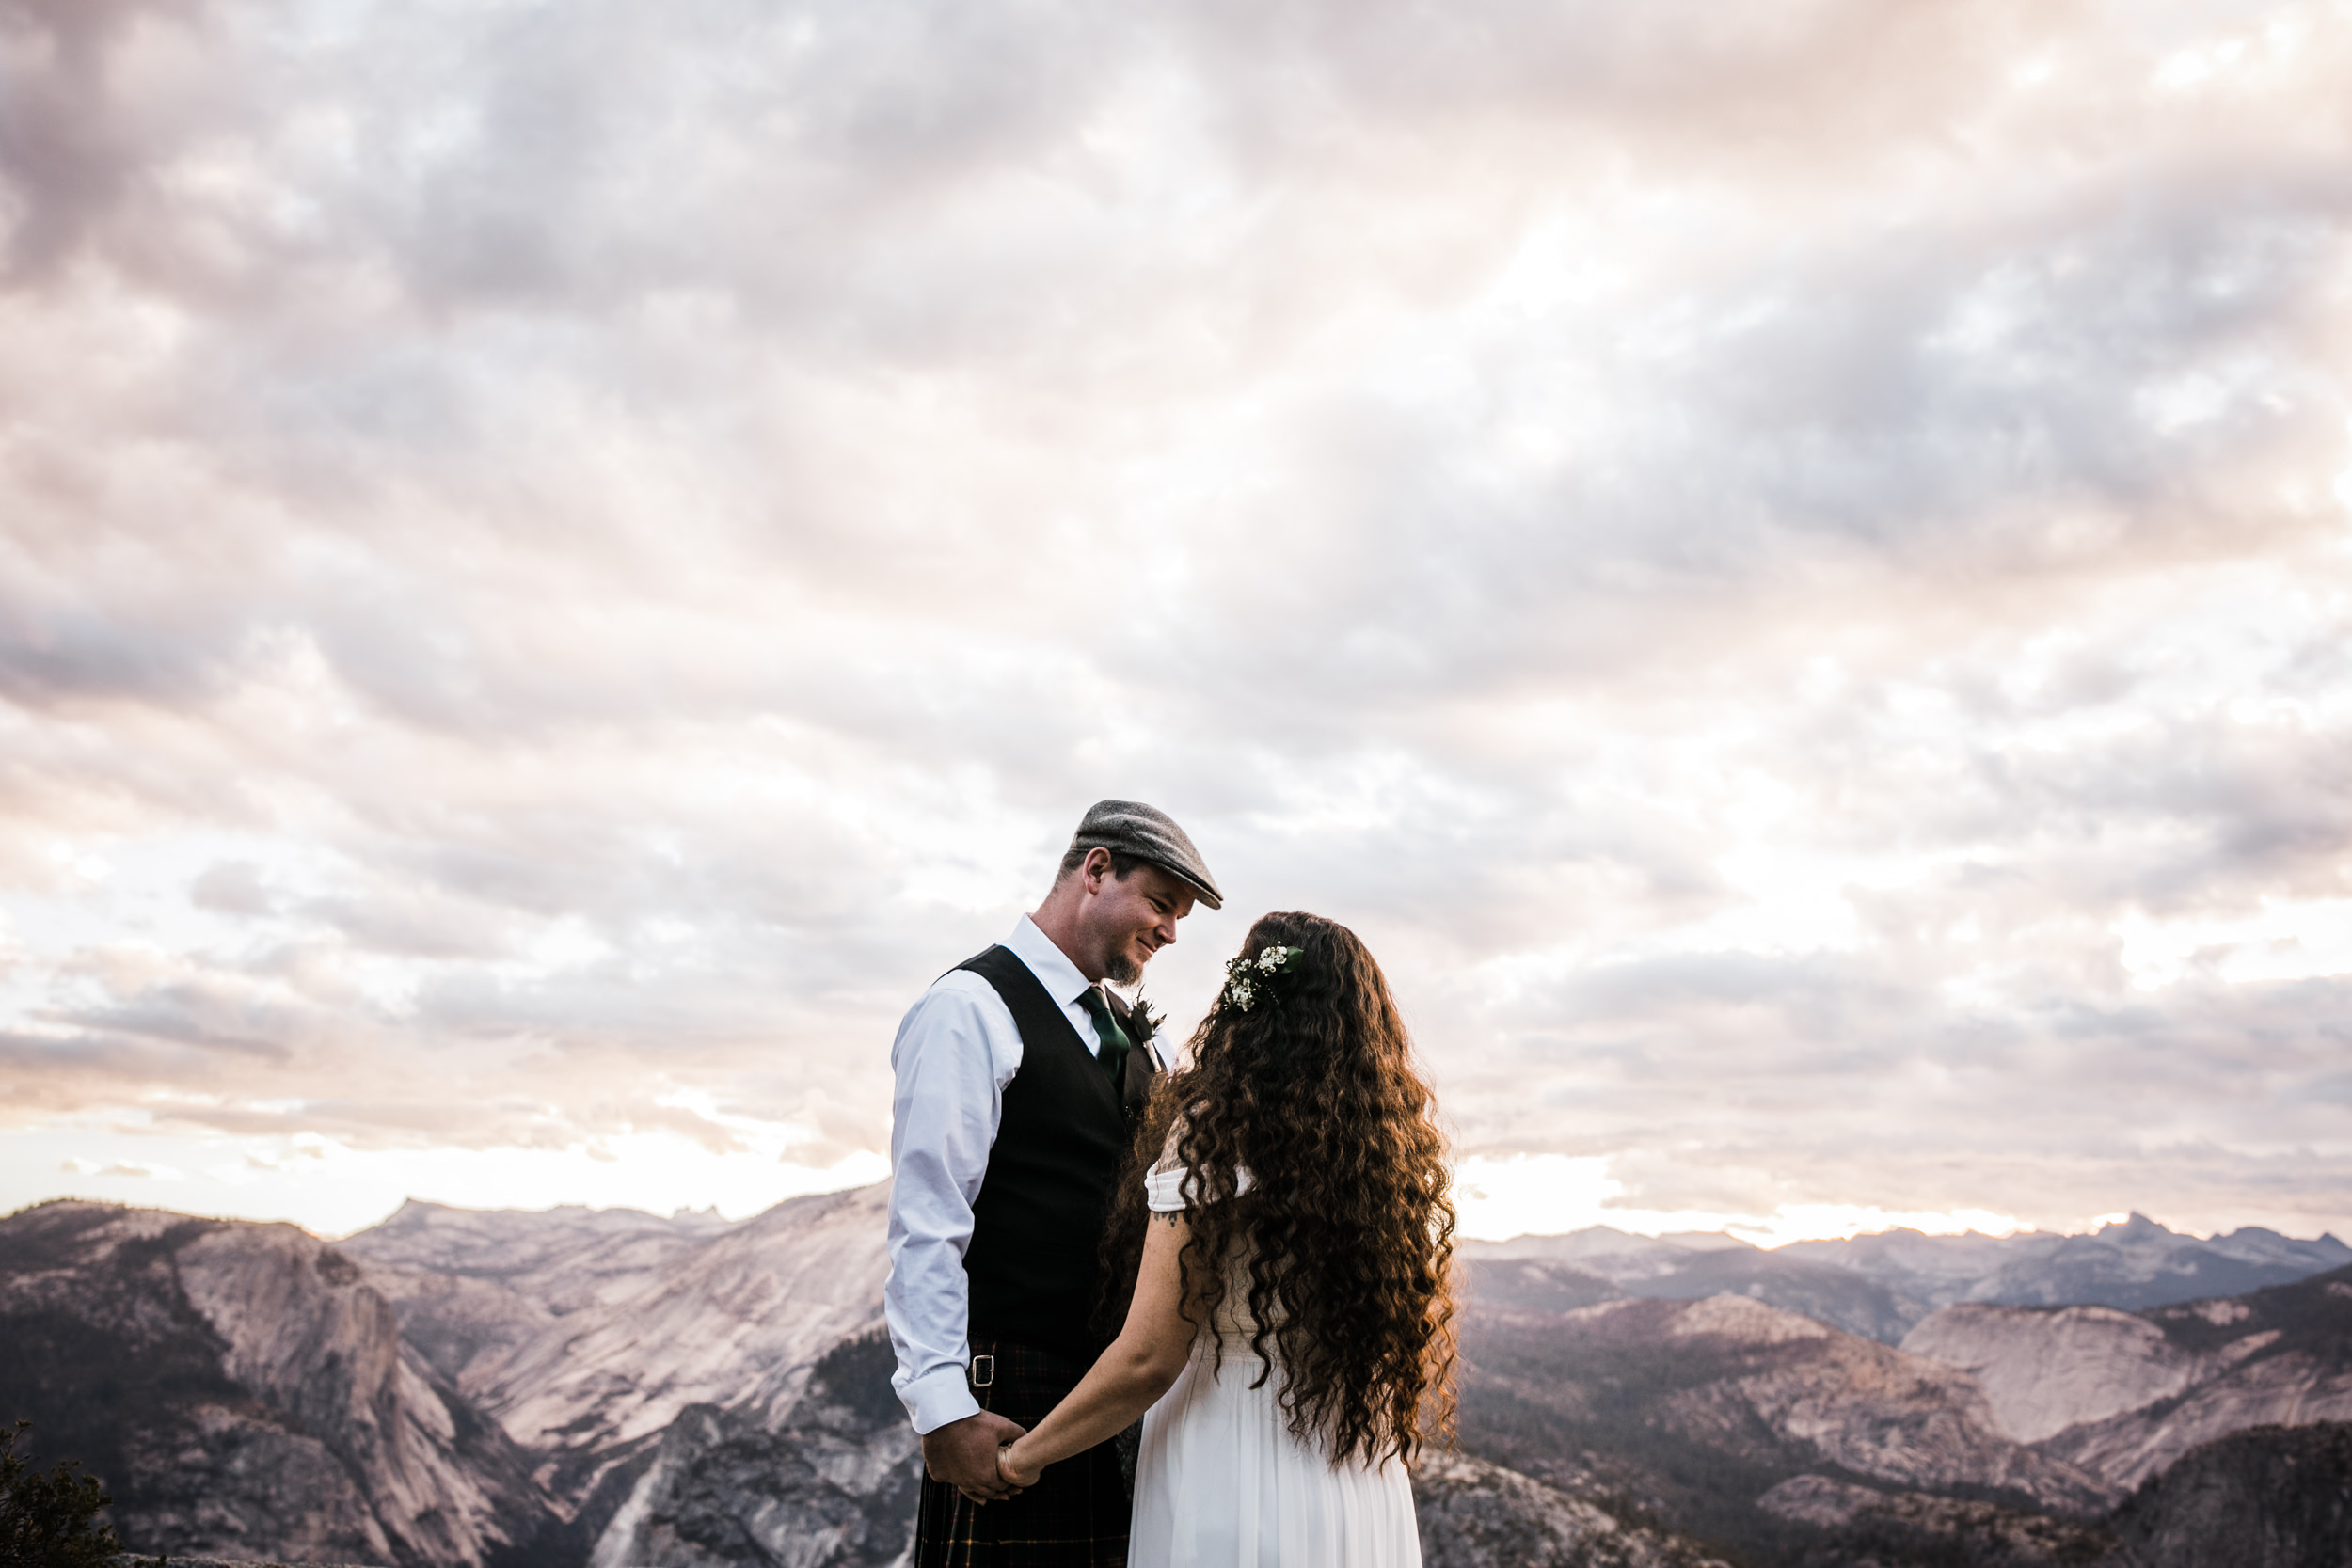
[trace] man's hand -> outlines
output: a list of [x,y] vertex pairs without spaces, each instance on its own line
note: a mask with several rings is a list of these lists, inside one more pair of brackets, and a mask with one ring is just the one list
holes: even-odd
[[952,1485],[974,1502],[982,1503],[1009,1497],[1020,1490],[1000,1477],[997,1461],[998,1448],[1025,1434],[1025,1429],[1004,1418],[985,1411],[924,1433],[921,1440],[927,1472],[931,1478]]

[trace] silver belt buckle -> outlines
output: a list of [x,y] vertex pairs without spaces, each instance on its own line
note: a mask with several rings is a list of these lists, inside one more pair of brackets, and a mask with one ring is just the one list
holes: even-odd
[[994,1379],[996,1357],[992,1354],[976,1354],[971,1359],[969,1372],[971,1386],[976,1388],[992,1386]]

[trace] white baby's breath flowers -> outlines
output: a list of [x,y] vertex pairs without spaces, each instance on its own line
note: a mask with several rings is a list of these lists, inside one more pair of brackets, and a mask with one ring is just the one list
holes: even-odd
[[1262,990],[1271,994],[1270,978],[1290,969],[1303,950],[1296,948],[1278,945],[1265,948],[1255,960],[1240,956],[1227,961],[1228,981],[1220,999],[1220,1007],[1228,1002],[1242,1012],[1250,1011]]

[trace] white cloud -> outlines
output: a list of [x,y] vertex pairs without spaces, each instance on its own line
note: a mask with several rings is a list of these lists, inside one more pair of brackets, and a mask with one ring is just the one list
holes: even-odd
[[[883,1139],[890,1025],[925,981],[1009,926],[1091,798],[1139,794],[1178,813],[1232,889],[1232,917],[1196,916],[1152,987],[1182,1022],[1254,909],[1313,907],[1357,925],[1394,974],[1493,1214],[1533,1160],[1585,1212],[1847,1227],[1856,1215],[2076,1217],[2123,1205],[2184,1225],[2340,1223],[2351,1197],[2333,922],[2352,890],[2352,565],[2343,543],[2346,212],[2340,96],[2352,24],[2327,6],[2160,5],[2127,28],[2041,6],[1491,7],[1478,26],[1411,7],[1212,8],[1135,21],[915,4],[227,7],[0,2],[0,1008],[20,1201],[56,1189],[62,1159],[174,1164],[192,1206],[325,1204],[339,1227],[403,1180],[469,1180],[479,1202],[653,1191],[699,1206],[866,1172]],[[265,1177],[303,1137],[340,1151],[329,1177]]]
[[2117,934],[2122,939],[2122,961],[2139,989],[2152,990],[2205,973],[2234,983],[2295,980],[2352,974],[2352,900],[2265,901],[2259,913],[2236,919],[2153,921],[2135,913],[2117,923]]

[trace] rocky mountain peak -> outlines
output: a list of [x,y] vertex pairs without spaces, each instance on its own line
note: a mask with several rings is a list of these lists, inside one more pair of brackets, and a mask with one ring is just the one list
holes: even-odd
[[2124,1221],[2107,1223],[2095,1233],[2100,1239],[2116,1243],[2153,1243],[2180,1239],[2180,1234],[2137,1211],[2132,1211]]

